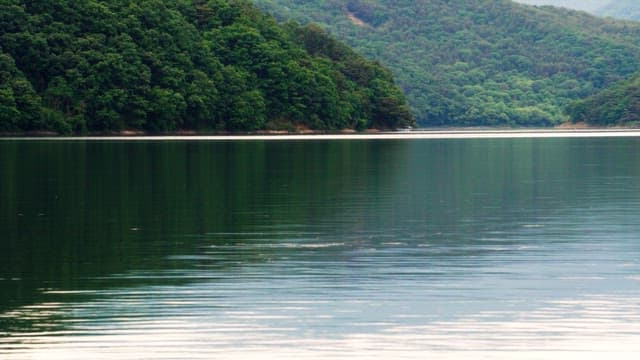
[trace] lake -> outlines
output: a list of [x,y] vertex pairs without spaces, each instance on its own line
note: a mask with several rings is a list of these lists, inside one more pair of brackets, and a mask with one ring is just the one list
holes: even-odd
[[640,137],[567,138],[290,140],[278,141],[234,141],[0,140],[0,358],[11,360],[41,359],[455,359],[638,359],[640,348]]

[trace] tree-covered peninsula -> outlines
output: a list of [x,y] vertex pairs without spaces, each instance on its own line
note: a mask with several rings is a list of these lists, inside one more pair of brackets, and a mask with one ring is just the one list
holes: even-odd
[[307,128],[320,130],[369,127],[392,128],[411,125],[414,121],[401,91],[394,83],[391,73],[379,64],[365,59],[315,26],[281,25],[245,0],[35,0],[31,1],[1,0],[0,5],[0,132],[55,131],[60,133],[115,132],[126,130],[161,132],[184,130],[207,131],[242,131]]
[[255,0],[256,4],[283,20],[294,19],[303,23],[316,22],[366,56],[377,59],[391,68],[405,93],[419,123],[428,126],[492,125],[545,126],[567,121],[566,107],[575,100],[588,97],[640,70],[640,23],[594,17],[582,12],[548,6],[536,7],[505,0],[320,0],[297,1],[289,0]]
[[620,82],[584,100],[577,101],[569,107],[568,112],[573,122],[584,122],[591,125],[602,126],[636,126],[640,125],[640,73],[630,78]]

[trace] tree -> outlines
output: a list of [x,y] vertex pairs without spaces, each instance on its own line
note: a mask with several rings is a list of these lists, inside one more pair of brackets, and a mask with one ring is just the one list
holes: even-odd
[[18,124],[18,120],[20,116],[20,112],[18,111],[12,89],[5,87],[0,87],[0,131],[6,132],[9,131],[15,131],[19,130]]

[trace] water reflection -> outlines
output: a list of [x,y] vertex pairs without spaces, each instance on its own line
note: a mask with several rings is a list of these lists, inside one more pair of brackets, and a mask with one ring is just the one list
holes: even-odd
[[[0,316],[0,354],[11,359],[150,358],[370,358],[374,356],[405,357],[517,359],[591,356],[624,358],[640,352],[640,286],[640,250],[636,214],[640,208],[638,142],[633,139],[559,139],[334,143],[158,144],[83,144],[87,149],[64,143],[46,151],[56,156],[93,153],[115,164],[108,181],[88,176],[63,180],[66,164],[35,180],[2,180],[19,195],[0,205],[2,225],[17,242],[1,242],[21,259],[2,255],[4,280],[0,282],[9,295]],[[18,211],[34,214],[38,208],[56,217],[27,231],[11,217]],[[44,205],[40,197],[16,189],[26,183],[36,186],[35,194],[59,194],[68,204]],[[108,172],[87,159],[85,173]],[[13,163],[19,170],[34,176],[35,167]],[[82,196],[70,194],[91,184],[95,187]],[[53,272],[30,269],[34,262]],[[33,251],[33,245],[43,246],[48,252]],[[14,145],[17,152],[35,150]],[[7,283],[20,285],[20,292]]]
[[[0,228],[4,235],[0,247],[0,311],[27,304],[59,300],[42,290],[88,290],[171,282],[177,285],[191,280],[185,277],[119,276],[132,270],[157,271],[179,271],[182,264],[170,256],[199,251],[199,241],[207,232],[252,231],[255,226],[277,227],[280,223],[302,226],[317,220],[329,223],[344,209],[354,216],[366,209],[359,207],[369,185],[388,187],[395,174],[383,171],[385,165],[403,158],[403,143],[393,142],[378,146],[372,144],[342,142],[265,144],[261,142],[247,143],[59,143],[19,142],[2,142],[0,157],[2,200],[0,204]],[[245,252],[240,260],[220,261],[221,267],[252,261],[253,253]],[[355,204],[351,208],[340,204]]]

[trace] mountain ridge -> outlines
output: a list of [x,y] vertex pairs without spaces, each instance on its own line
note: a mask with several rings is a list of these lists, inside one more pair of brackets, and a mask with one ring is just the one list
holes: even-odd
[[[549,7],[534,7],[505,0],[446,1],[440,0],[405,1],[373,0],[327,1],[255,0],[256,4],[283,21],[316,22],[369,58],[376,59],[393,70],[397,81],[406,93],[415,115],[423,126],[513,125],[522,126],[547,126],[567,121],[565,107],[576,99],[584,98],[635,73],[640,67],[636,60],[640,55],[640,24],[597,18],[582,12]],[[371,27],[355,26],[348,15],[349,11]]]

